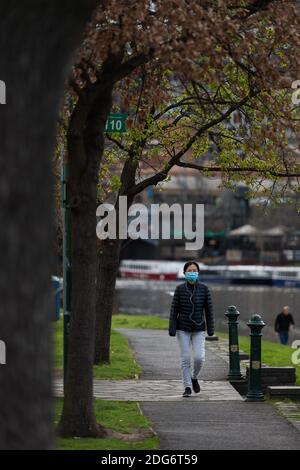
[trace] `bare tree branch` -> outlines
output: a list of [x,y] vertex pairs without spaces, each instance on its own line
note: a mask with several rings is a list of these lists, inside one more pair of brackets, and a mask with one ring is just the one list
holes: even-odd
[[130,150],[123,145],[120,141],[112,137],[109,133],[105,133],[106,138],[113,143],[121,150],[127,153],[131,152],[130,151]]
[[263,170],[265,169],[260,169],[253,167],[227,167],[225,168],[221,166],[203,166],[189,162],[180,162],[182,161],[176,163],[176,166],[188,168],[197,170],[203,172],[221,172],[223,171],[231,173],[256,173],[269,175],[280,178],[284,178],[299,177],[300,175],[300,171],[291,173],[290,173],[286,167],[286,172],[278,172],[271,169]]

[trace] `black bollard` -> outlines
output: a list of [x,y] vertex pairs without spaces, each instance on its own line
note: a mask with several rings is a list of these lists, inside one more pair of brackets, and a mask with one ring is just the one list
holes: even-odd
[[261,331],[265,324],[262,319],[260,315],[255,314],[247,324],[251,330],[250,335],[251,342],[250,355],[250,366],[249,373],[248,392],[246,397],[246,401],[264,401],[264,396],[262,391],[261,380],[261,343],[262,335]]
[[229,306],[227,310],[224,315],[228,318],[229,336],[229,369],[228,380],[237,380],[242,379],[242,375],[240,369],[239,345],[238,342],[238,322],[237,320],[240,314],[235,306]]

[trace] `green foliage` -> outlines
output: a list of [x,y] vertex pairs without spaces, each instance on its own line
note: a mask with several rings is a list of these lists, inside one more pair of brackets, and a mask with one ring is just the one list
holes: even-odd
[[116,175],[112,174],[114,175],[111,175],[111,181],[110,179],[112,190],[114,191],[118,191],[121,187],[121,182],[120,178]]
[[[245,61],[242,67],[230,54],[222,61],[222,68],[219,63],[205,67],[200,81],[182,80],[169,70],[157,70],[150,66],[144,66],[143,75],[136,73],[119,84],[116,91],[120,98],[119,103],[114,105],[114,112],[122,112],[125,102],[128,115],[127,132],[121,135],[113,135],[114,142],[107,142],[100,186],[108,191],[117,192],[121,187],[120,179],[116,176],[116,166],[120,174],[123,163],[128,159],[137,164],[136,174],[142,174],[145,168],[149,171],[151,166],[154,175],[173,167],[177,161],[193,164],[196,160],[204,176],[211,176],[210,166],[217,167],[222,177],[223,185],[232,189],[240,182],[244,182],[249,188],[248,197],[264,197],[277,204],[288,201],[291,196],[300,193],[297,183],[287,184],[283,176],[291,173],[300,174],[300,165],[297,157],[290,145],[288,133],[295,136],[299,110],[291,107],[291,94],[284,83],[279,80],[276,88],[263,82],[248,71],[253,66]],[[254,43],[247,46],[254,53],[259,45],[266,48],[269,41],[275,41],[274,30],[267,20],[262,18],[261,22],[266,26],[257,30]],[[284,44],[279,42],[274,51],[280,67],[284,67],[288,60]],[[149,94],[155,84],[158,95]]]

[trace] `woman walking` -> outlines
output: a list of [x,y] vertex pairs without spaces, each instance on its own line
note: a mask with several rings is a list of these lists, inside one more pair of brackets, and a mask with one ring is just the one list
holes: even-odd
[[[198,381],[198,377],[205,358],[205,343],[206,329],[209,336],[213,336],[214,332],[214,323],[212,303],[210,293],[208,287],[199,281],[199,274],[200,270],[197,262],[189,261],[184,266],[184,273],[186,281],[176,287],[171,307],[169,323],[169,336],[177,336],[180,349],[181,361],[181,366],[184,388],[183,397],[190,397],[192,393],[192,388],[195,393],[200,393],[200,386]],[[193,352],[193,367],[191,372],[191,345]]]

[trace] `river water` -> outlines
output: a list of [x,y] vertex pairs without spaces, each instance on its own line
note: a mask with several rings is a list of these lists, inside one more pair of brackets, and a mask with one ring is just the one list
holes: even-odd
[[[224,314],[228,306],[235,305],[238,309],[240,313],[239,320],[239,330],[241,334],[249,334],[249,329],[246,323],[254,313],[260,314],[266,324],[263,330],[264,337],[273,340],[277,340],[274,331],[274,323],[276,315],[279,313],[284,305],[289,305],[296,324],[296,331],[290,335],[290,339],[300,339],[300,289],[296,288],[284,288],[264,286],[226,286],[213,283],[208,284],[211,292],[214,307],[216,330],[226,332],[228,331],[227,320]],[[156,281],[124,279],[118,279],[116,289],[116,301],[115,310],[122,313],[135,314],[158,315],[164,318],[168,318],[174,290],[179,281]]]

